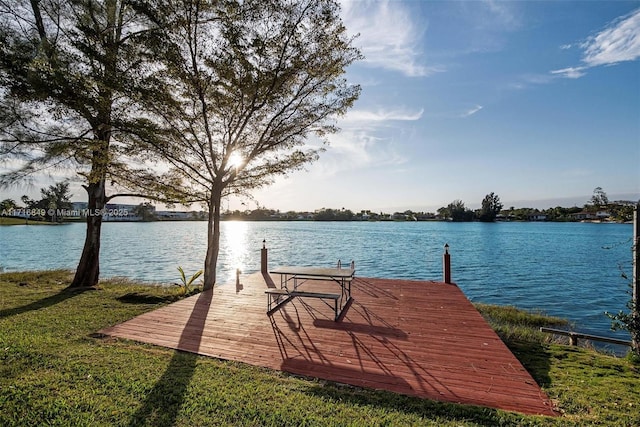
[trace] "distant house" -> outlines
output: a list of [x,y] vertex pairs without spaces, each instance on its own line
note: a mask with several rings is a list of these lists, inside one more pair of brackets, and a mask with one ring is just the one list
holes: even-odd
[[593,219],[593,214],[589,212],[585,211],[579,211],[581,212],[574,213],[569,215],[571,219],[579,221]]
[[531,221],[547,221],[548,219],[548,215],[543,213],[533,213],[528,215],[528,220]]
[[579,221],[602,220],[608,219],[612,215],[607,211],[598,211],[594,213],[586,211],[582,211],[577,213],[571,214],[570,217],[574,220]]
[[432,220],[436,219],[436,215],[432,213],[421,213],[416,216],[416,219],[419,221],[425,221]]

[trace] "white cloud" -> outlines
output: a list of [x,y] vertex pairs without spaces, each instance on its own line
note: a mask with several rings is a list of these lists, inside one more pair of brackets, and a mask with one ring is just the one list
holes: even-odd
[[349,129],[331,137],[331,147],[329,151],[333,154],[331,161],[322,162],[325,168],[325,173],[332,174],[342,170],[352,170],[355,168],[362,168],[374,166],[379,167],[385,165],[395,165],[404,163],[407,159],[395,150],[395,143],[393,139],[377,136],[373,133],[366,130],[361,130]]
[[625,61],[632,61],[640,58],[640,9],[638,9],[628,15],[615,21],[607,28],[596,35],[588,39],[583,45],[585,49],[585,55],[583,60],[588,66],[593,66],[613,64]]
[[403,3],[387,0],[372,1],[342,0],[342,17],[346,27],[351,34],[360,34],[355,42],[365,57],[363,63],[375,67],[398,71],[407,76],[425,76],[438,72],[442,72],[445,68],[434,66],[428,67],[421,61],[421,50],[420,43],[427,26],[425,22],[414,22],[412,14]]
[[359,110],[353,110],[348,112],[342,121],[347,124],[355,122],[371,122],[394,121],[412,121],[419,120],[422,116],[424,111],[422,108],[418,111],[410,111],[403,108],[398,108],[394,109],[388,110],[379,109],[375,111]]
[[581,77],[587,74],[583,71],[587,68],[585,67],[568,67],[568,68],[557,70],[551,71],[551,74],[557,75],[568,78],[576,79]]
[[329,136],[330,146],[326,153],[322,155],[323,161],[314,166],[314,170],[322,176],[331,176],[343,171],[349,171],[374,167],[394,166],[405,163],[408,159],[397,148],[404,132],[397,122],[408,122],[420,120],[425,110],[412,110],[405,107],[398,107],[387,109],[381,107],[374,110],[351,110],[337,123],[342,130],[338,133]]
[[626,61],[633,61],[640,58],[640,8],[629,14],[619,18],[610,23],[607,27],[595,35],[590,37],[584,42],[579,45],[584,50],[582,61],[584,66],[568,67],[563,69],[551,71],[551,73],[568,78],[579,78],[585,75],[585,70],[592,67],[606,65],[611,65]]
[[483,109],[483,106],[479,105],[477,105],[472,108],[468,110],[461,115],[461,117],[468,117],[473,115]]

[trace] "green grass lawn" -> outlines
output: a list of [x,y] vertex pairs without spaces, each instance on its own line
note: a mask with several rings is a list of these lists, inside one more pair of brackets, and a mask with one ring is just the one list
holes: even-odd
[[557,405],[563,415],[557,418],[527,416],[486,408],[442,403],[303,378],[239,363],[222,361],[129,341],[97,337],[95,332],[175,300],[177,289],[137,285],[123,280],[106,280],[96,290],[74,291],[64,290],[71,279],[70,272],[0,273],[0,426],[136,426],[140,425],[157,426],[425,426],[573,425],[640,426],[640,369],[628,360],[597,353],[589,349],[570,347],[547,342],[548,338],[534,331],[542,324],[558,324],[559,320],[506,308],[479,306],[513,351]]

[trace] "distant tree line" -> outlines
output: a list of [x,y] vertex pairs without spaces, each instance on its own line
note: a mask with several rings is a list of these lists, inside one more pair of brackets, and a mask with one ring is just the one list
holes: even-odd
[[[588,203],[581,207],[564,207],[558,206],[540,210],[526,207],[516,208],[512,206],[505,209],[498,196],[493,192],[485,196],[480,209],[473,210],[466,207],[462,200],[456,199],[445,207],[438,208],[438,213],[407,210],[400,212],[389,213],[364,210],[357,212],[347,209],[322,208],[313,212],[282,211],[260,207],[256,209],[227,211],[222,215],[225,220],[280,221],[312,220],[317,221],[417,221],[444,220],[458,222],[468,222],[472,221],[491,222],[498,220],[509,221],[529,221],[533,218],[544,218],[544,221],[561,222],[580,220],[574,215],[580,213],[596,213],[600,211],[606,212],[610,221],[623,222],[632,220],[635,201],[618,201],[610,202],[602,188],[597,187]],[[21,199],[25,206],[21,206],[12,199],[0,200],[0,213],[16,209],[44,209],[47,213],[49,209],[70,209],[71,205],[69,201],[68,184],[60,183],[41,189],[42,199],[33,201],[24,195]],[[143,221],[154,221],[162,219],[156,215],[154,206],[149,201],[136,206],[133,213]],[[59,221],[63,218],[54,218],[47,215],[39,219],[50,221]],[[194,216],[194,220],[206,219],[203,214],[200,218]]]
[[472,221],[493,222],[498,220],[511,221],[529,221],[533,218],[544,218],[544,221],[552,221],[559,222],[580,220],[574,215],[580,213],[588,213],[595,214],[600,211],[606,212],[608,220],[620,222],[630,221],[633,217],[633,210],[636,202],[630,201],[620,201],[610,202],[606,194],[601,187],[597,187],[591,199],[582,207],[563,207],[559,206],[543,209],[524,207],[517,208],[512,206],[506,209],[501,202],[499,196],[492,192],[486,195],[482,201],[480,209],[473,210],[466,207],[464,201],[457,199],[446,206],[438,209],[437,213],[429,212],[416,212],[409,210],[402,212],[388,213],[363,210],[356,212],[343,208],[339,209],[323,208],[314,212],[298,212],[294,211],[282,212],[277,210],[263,208],[243,211],[237,210],[225,213],[225,219],[248,220],[300,220],[333,221],[410,221],[445,220],[457,222],[468,222]]
[[41,200],[32,199],[25,195],[21,197],[22,206],[12,199],[5,199],[0,202],[0,212],[9,213],[21,209],[40,212],[41,214],[31,218],[32,219],[54,222],[61,222],[64,218],[57,214],[64,210],[69,210],[72,206],[70,200],[72,196],[69,192],[69,183],[58,183],[41,189]]

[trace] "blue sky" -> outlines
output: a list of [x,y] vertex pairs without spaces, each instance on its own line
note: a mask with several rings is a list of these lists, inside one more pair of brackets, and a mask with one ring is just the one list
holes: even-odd
[[[470,208],[478,208],[484,196],[494,191],[506,206],[526,207],[581,206],[589,200],[595,187],[602,187],[611,199],[640,199],[640,1],[427,1],[343,0],[342,19],[366,58],[348,69],[348,81],[362,85],[362,94],[352,110],[337,122],[342,131],[330,137],[330,145],[317,162],[255,193],[255,200],[261,206],[285,211],[327,208],[382,211],[433,211],[459,198]],[[1,198],[19,198],[23,194],[39,197],[39,188],[52,184],[53,179],[37,179],[33,186],[2,190]],[[226,205],[232,209],[256,208],[256,202],[231,200]],[[75,184],[73,200],[86,200],[86,193]]]
[[363,86],[362,95],[352,110],[338,122],[343,131],[330,137],[331,144],[318,162],[255,194],[260,205],[281,210],[312,210],[324,207],[381,210],[434,210],[460,198],[469,207],[478,207],[486,193],[495,192],[506,206],[526,207],[581,206],[589,200],[595,187],[601,186],[610,198],[640,199],[640,1],[528,1],[516,2],[484,1],[343,1],[342,15],[350,34],[361,34],[356,41],[366,58],[349,69],[348,79]]

